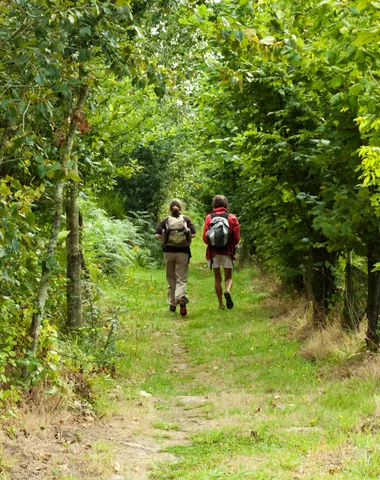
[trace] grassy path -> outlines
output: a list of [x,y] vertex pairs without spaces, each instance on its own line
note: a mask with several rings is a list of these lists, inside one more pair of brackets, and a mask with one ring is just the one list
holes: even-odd
[[166,311],[164,272],[141,272],[137,289],[135,276],[126,282],[127,298],[132,289],[135,295],[132,311],[136,322],[122,349],[130,352],[120,366],[121,372],[138,390],[152,395],[139,401],[150,416],[149,430],[159,447],[173,457],[150,466],[150,479],[289,479],[360,478],[380,478],[380,453],[378,447],[378,402],[379,388],[374,379],[362,380],[354,377],[338,379],[329,374],[329,365],[316,365],[301,358],[298,344],[289,333],[289,323],[276,319],[281,312],[281,305],[269,307],[267,288],[251,269],[242,269],[234,274],[233,296],[236,307],[231,311],[218,311],[213,289],[212,273],[205,266],[203,245],[195,244],[188,287],[191,300],[187,319]]
[[[121,354],[118,360],[116,379],[107,378],[95,385],[98,395],[97,406],[104,417],[69,424],[65,435],[76,435],[78,442],[55,443],[48,435],[28,448],[37,448],[30,470],[15,469],[11,480],[27,478],[71,480],[84,479],[139,480],[280,479],[374,479],[380,476],[379,430],[380,426],[379,384],[372,378],[336,377],[333,365],[309,363],[299,355],[300,346],[291,336],[288,322],[282,317],[283,307],[269,298],[268,288],[253,269],[247,268],[234,272],[233,298],[236,306],[233,310],[218,311],[213,288],[212,274],[205,265],[203,246],[197,241],[194,246],[188,288],[190,299],[188,318],[169,312],[165,304],[166,288],[163,270],[129,272],[122,284],[106,284],[107,308],[118,307],[120,324],[117,346]],[[42,450],[51,457],[43,463],[37,452]],[[19,438],[17,448],[26,450],[27,441]],[[51,424],[60,427],[56,418]],[[65,434],[62,424],[61,439]]]

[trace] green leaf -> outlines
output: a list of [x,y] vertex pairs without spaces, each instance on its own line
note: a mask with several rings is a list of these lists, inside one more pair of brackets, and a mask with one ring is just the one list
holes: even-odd
[[164,96],[166,91],[166,86],[165,82],[160,82],[154,89],[155,94],[160,98]]
[[2,108],[2,109],[7,107],[11,102],[11,100],[7,99],[3,99],[5,100],[2,100],[0,104],[0,108]]
[[47,170],[47,168],[45,164],[40,164],[39,166],[38,164],[37,171],[38,173],[40,178],[43,179],[45,177]]
[[328,61],[330,65],[334,65],[336,61],[336,56],[335,52],[331,51],[327,51],[325,55],[327,60]]
[[199,17],[207,17],[207,6],[203,4],[201,4],[201,5],[197,7],[196,12]]
[[25,218],[28,224],[30,225],[34,225],[35,223],[36,218],[35,214],[31,211],[29,211],[25,216]]
[[353,95],[349,95],[347,99],[348,104],[351,110],[351,111],[356,112],[358,108],[358,97]]
[[57,258],[53,255],[47,258],[45,263],[47,268],[50,270],[57,266],[58,264]]
[[76,182],[81,182],[83,181],[79,174],[72,170],[70,171],[69,171],[66,177],[67,179],[72,180]]
[[368,112],[371,114],[375,114],[377,111],[377,102],[373,99],[371,99],[368,103],[367,109],[368,107]]
[[343,223],[340,229],[342,233],[347,233],[351,232],[351,227],[349,223],[348,222],[344,222],[346,223]]
[[79,35],[83,37],[86,36],[91,36],[91,28],[87,26],[83,27],[82,27],[79,32]]
[[287,59],[290,64],[295,65],[299,64],[301,60],[301,58],[298,54],[297,52],[293,51],[287,55]]
[[338,233],[338,229],[336,225],[331,224],[327,223],[328,224],[322,224],[322,229],[324,234],[329,238],[333,237]]
[[89,53],[87,49],[81,49],[79,55],[78,60],[81,62],[83,62],[89,59]]
[[261,43],[265,45],[273,45],[276,41],[277,40],[273,37],[274,36],[268,35],[261,39],[260,38],[260,43]]
[[343,77],[340,75],[338,75],[334,77],[333,78],[330,82],[330,86],[333,88],[337,88],[341,86],[343,83]]
[[339,92],[330,99],[330,101],[331,105],[336,106],[342,104],[345,98],[345,94],[343,92]]
[[21,183],[16,179],[12,179],[11,184],[12,188],[19,190],[22,188]]
[[241,30],[234,30],[234,35],[236,39],[240,42],[242,41],[244,36],[244,32]]
[[127,18],[132,21],[133,21],[133,17],[132,13],[130,9],[127,5],[124,5],[122,8],[123,12],[126,17]]
[[355,54],[354,60],[358,63],[365,63],[366,58],[366,54],[365,53],[362,49],[358,48]]
[[58,240],[61,240],[65,238],[70,234],[70,230],[68,231],[63,231],[59,232],[58,236]]
[[16,254],[19,250],[19,242],[15,239],[13,239],[11,243],[11,248]]
[[35,81],[38,85],[42,85],[44,83],[45,79],[45,77],[41,74],[37,74],[35,77]]
[[363,10],[368,8],[367,7],[369,6],[371,0],[358,0],[357,2],[357,6],[359,10]]

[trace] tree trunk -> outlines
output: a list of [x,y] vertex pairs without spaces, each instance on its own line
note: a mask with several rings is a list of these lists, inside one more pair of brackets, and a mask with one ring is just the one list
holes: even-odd
[[[52,228],[49,242],[46,257],[42,265],[42,272],[35,304],[36,304],[35,312],[33,313],[30,334],[32,339],[31,356],[36,356],[38,344],[40,328],[44,314],[50,276],[51,260],[54,259],[54,255],[57,244],[63,206],[63,192],[65,181],[62,180],[57,183],[56,191],[54,197],[54,202],[55,210],[52,223]],[[61,158],[61,168],[67,173],[67,162],[71,155],[76,129],[76,124],[71,121],[65,144],[62,151]],[[88,85],[82,85],[79,94],[77,104],[71,116],[72,119],[74,114],[82,109],[85,103],[88,89]]]
[[81,271],[82,257],[79,245],[79,238],[80,232],[79,223],[78,200],[78,182],[72,182],[70,186],[70,191],[68,200],[66,206],[66,210],[67,228],[70,232],[66,239],[67,257],[67,326],[70,328],[76,328],[82,325],[82,310],[81,287]]
[[[80,229],[79,220],[80,215],[78,202],[79,188],[78,180],[69,180],[69,191],[66,206],[66,216],[67,228],[70,232],[66,239],[67,255],[67,321],[66,323],[69,328],[77,328],[81,326],[82,322],[81,274],[82,256],[80,244]],[[78,118],[82,117],[82,110],[88,91],[88,86],[83,85],[81,92],[83,99],[81,108],[77,108],[73,115]],[[78,162],[75,157],[72,168],[72,172],[76,178],[79,178]]]
[[39,288],[36,300],[36,307],[32,317],[30,333],[32,340],[31,355],[35,357],[38,344],[40,325],[41,325],[44,314],[50,275],[50,262],[54,257],[55,250],[57,243],[62,211],[64,180],[58,182],[54,197],[55,210],[52,223],[52,229],[47,251],[46,257],[43,261],[42,266],[42,273],[39,285]]
[[353,277],[352,258],[352,251],[347,254],[345,273],[345,289],[344,296],[343,319],[343,328],[350,330],[358,330],[359,326],[359,321],[358,312],[355,311],[355,297]]
[[91,277],[90,272],[87,267],[86,264],[83,254],[82,243],[82,238],[81,231],[84,224],[83,220],[83,216],[80,210],[79,211],[79,243],[81,259],[81,268],[84,273],[86,280],[91,281]]
[[[81,273],[82,257],[80,247],[80,238],[79,215],[78,196],[79,190],[77,181],[70,180],[70,185],[68,199],[66,205],[66,216],[67,228],[70,232],[66,239],[67,257],[67,326],[70,328],[76,328],[82,325],[82,310],[81,287]],[[78,167],[76,161],[73,166],[73,172],[78,175]]]
[[368,245],[367,257],[368,261],[368,286],[367,309],[367,314],[368,324],[366,340],[368,349],[371,351],[378,351],[380,337],[378,329],[378,323],[380,311],[380,271],[373,271],[374,265],[380,261],[380,245],[373,243]]
[[311,282],[313,306],[313,321],[315,326],[320,327],[326,327],[327,317],[336,288],[334,268],[336,263],[337,252],[328,252],[326,248],[322,247],[323,248],[312,248],[312,277]]
[[304,275],[300,273],[290,279],[290,282],[292,289],[296,291],[298,295],[304,295],[306,290],[305,279]]

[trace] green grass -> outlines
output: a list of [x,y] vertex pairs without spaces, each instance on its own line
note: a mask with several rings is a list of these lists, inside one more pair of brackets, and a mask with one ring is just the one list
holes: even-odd
[[158,420],[153,422],[152,426],[157,429],[169,431],[175,431],[179,429],[179,427],[177,424],[167,423],[161,420]]
[[[127,394],[131,399],[143,390],[159,398],[154,407],[160,419],[152,423],[156,429],[164,431],[176,430],[178,426],[172,412],[174,407],[206,419],[200,430],[190,435],[191,443],[168,447],[168,451],[176,456],[176,462],[154,466],[150,477],[155,480],[252,479],[370,479],[380,476],[379,429],[376,425],[376,403],[380,393],[380,387],[374,380],[354,378],[339,379],[329,374],[331,365],[321,362],[310,363],[301,357],[299,343],[291,337],[287,323],[271,319],[274,307],[268,308],[265,301],[268,296],[255,269],[248,267],[234,271],[232,295],[235,305],[233,310],[218,311],[212,276],[204,259],[204,247],[198,238],[193,244],[188,289],[190,300],[186,319],[168,312],[164,269],[125,271],[125,276],[103,286],[109,302],[120,306],[121,298],[125,310],[121,316],[117,345],[119,353],[117,369],[120,378],[127,380]],[[208,396],[205,404],[198,406],[182,404],[176,396]],[[182,362],[187,368],[177,368]]]

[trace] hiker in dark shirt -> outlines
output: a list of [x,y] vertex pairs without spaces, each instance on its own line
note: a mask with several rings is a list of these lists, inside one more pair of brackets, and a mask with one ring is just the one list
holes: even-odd
[[188,268],[191,255],[190,247],[191,239],[195,237],[196,231],[194,226],[190,218],[181,214],[182,208],[182,202],[178,199],[173,199],[169,204],[170,215],[162,220],[157,227],[155,234],[155,238],[161,240],[163,244],[163,249],[166,268],[166,277],[168,284],[168,291],[167,302],[169,305],[169,311],[176,312],[176,305],[180,305],[180,316],[187,316],[187,304],[189,301],[186,289],[188,274]]
[[[235,248],[238,244],[240,240],[240,226],[238,220],[235,215],[228,212],[228,202],[227,198],[221,195],[217,195],[213,198],[212,205],[213,209],[211,213],[206,216],[203,232],[203,240],[208,246],[206,252],[206,258],[211,269],[213,269],[215,282],[215,290],[219,305],[219,309],[224,309],[222,284],[222,280],[221,266],[224,270],[224,277],[225,287],[224,296],[227,308],[232,309],[234,305],[231,297],[232,279],[233,260],[236,259]],[[225,236],[226,234],[226,243],[220,246],[212,246],[211,225],[222,217],[226,227]]]

